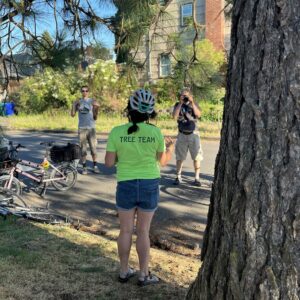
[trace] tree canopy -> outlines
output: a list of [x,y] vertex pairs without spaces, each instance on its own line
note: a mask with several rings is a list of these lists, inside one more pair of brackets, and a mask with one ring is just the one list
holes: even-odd
[[[29,49],[34,52],[41,62],[47,63],[51,57],[65,62],[62,51],[67,49],[70,53],[76,48],[81,49],[82,60],[84,60],[84,49],[92,43],[98,44],[101,37],[101,30],[107,30],[115,35],[115,50],[117,57],[117,62],[123,62],[128,59],[129,51],[134,47],[138,46],[139,41],[151,24],[156,20],[157,16],[161,11],[159,1],[155,0],[142,0],[138,1],[130,0],[100,0],[96,1],[86,0],[44,0],[40,1],[32,0],[5,0],[0,2],[0,62],[6,78],[5,84],[7,84],[8,76],[4,61],[8,59],[13,62],[13,54]],[[105,12],[108,7],[117,9],[117,13],[113,16],[105,16]],[[50,23],[51,23],[53,39],[49,34],[43,33]]]

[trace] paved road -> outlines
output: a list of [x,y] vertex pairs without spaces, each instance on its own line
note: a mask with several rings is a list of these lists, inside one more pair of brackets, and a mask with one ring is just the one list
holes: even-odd
[[[204,152],[204,160],[201,167],[201,174],[202,188],[192,186],[193,178],[193,164],[190,158],[185,162],[183,173],[184,184],[179,187],[173,186],[172,182],[175,178],[175,159],[173,158],[170,164],[166,167],[162,169],[161,192],[161,196],[160,205],[154,220],[155,224],[161,224],[170,230],[174,230],[174,232],[180,227],[180,233],[197,239],[205,228],[211,185],[213,178],[215,158],[218,150],[219,141],[203,141],[202,145]],[[111,212],[114,210],[116,181],[115,178],[115,170],[105,168],[104,163],[104,158],[107,136],[103,135],[99,135],[98,140],[99,166],[102,174],[94,174],[90,171],[88,175],[79,175],[77,183],[74,188],[64,193],[51,190],[47,191],[46,199],[50,204],[51,207],[77,218],[84,219],[95,219],[102,218],[106,212]],[[34,161],[41,161],[43,156],[44,148],[38,144],[42,141],[76,142],[77,138],[76,134],[31,132],[15,132],[7,132],[8,138],[16,143],[20,143],[28,147],[20,152],[20,157],[26,159],[30,159]],[[31,192],[25,197],[41,205],[45,205],[45,200],[38,197],[34,197],[34,193]],[[87,161],[89,165],[92,165],[91,161]]]

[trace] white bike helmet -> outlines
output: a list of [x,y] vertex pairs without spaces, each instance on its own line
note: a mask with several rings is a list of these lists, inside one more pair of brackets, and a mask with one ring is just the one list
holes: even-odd
[[143,89],[139,89],[134,92],[132,96],[130,96],[130,105],[133,110],[136,110],[141,113],[146,113],[150,114],[154,111],[155,101],[154,97],[152,96],[151,92]]

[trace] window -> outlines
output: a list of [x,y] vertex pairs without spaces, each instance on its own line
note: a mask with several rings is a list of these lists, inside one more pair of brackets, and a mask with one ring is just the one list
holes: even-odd
[[192,21],[193,15],[193,4],[191,3],[186,3],[188,4],[183,4],[181,7],[181,24],[182,26],[186,26]]
[[171,64],[170,55],[168,54],[161,54],[160,57],[160,75],[161,77],[165,77],[171,74]]

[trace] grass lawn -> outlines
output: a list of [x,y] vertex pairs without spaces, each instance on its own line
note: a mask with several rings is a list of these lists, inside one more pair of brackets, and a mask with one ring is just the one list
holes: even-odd
[[[0,299],[79,299],[156,299],[184,299],[188,287],[196,277],[200,264],[199,260],[151,248],[151,270],[162,279],[160,284],[141,288],[136,285],[136,278],[132,278],[129,283],[121,284],[117,282],[118,269],[117,246],[115,242],[105,238],[80,231],[67,227],[55,226],[33,223],[20,219],[10,218],[6,220],[0,219]],[[130,264],[137,269],[137,257],[133,248]]]
[[[46,113],[38,115],[25,115],[13,116],[8,118],[0,117],[0,124],[8,127],[9,128],[15,129],[56,130],[77,130],[77,116],[72,119],[68,113],[56,112],[58,113]],[[128,122],[125,117],[109,115],[99,115],[96,125],[98,133],[108,133],[115,126]],[[221,124],[217,122],[203,121],[199,121],[200,134],[202,138],[220,138],[220,128]],[[176,121],[168,117],[160,118],[152,122],[152,123],[161,128],[165,135],[175,135],[177,132],[177,125]]]

